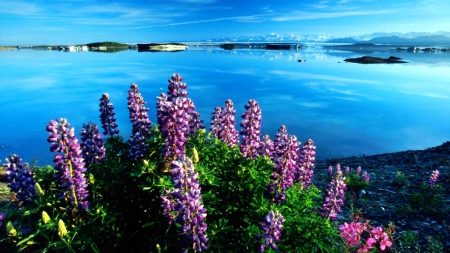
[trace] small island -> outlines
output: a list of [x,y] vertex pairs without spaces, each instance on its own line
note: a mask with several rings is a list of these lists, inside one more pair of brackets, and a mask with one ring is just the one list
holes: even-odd
[[353,58],[349,58],[344,60],[345,62],[349,62],[363,64],[380,64],[385,63],[389,64],[394,63],[407,63],[407,62],[402,60],[401,58],[393,56],[391,56],[388,58],[383,58],[368,56],[361,56],[363,57]]

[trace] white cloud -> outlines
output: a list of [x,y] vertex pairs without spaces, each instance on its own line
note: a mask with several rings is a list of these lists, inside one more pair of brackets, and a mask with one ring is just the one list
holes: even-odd
[[282,22],[291,21],[308,20],[315,19],[338,18],[353,16],[358,16],[379,15],[388,14],[396,11],[392,10],[379,10],[375,11],[356,11],[334,12],[314,12],[296,11],[277,17],[271,19],[274,21],[278,21]]

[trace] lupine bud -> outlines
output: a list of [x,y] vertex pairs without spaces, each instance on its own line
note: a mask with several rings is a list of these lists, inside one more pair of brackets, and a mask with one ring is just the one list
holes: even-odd
[[17,231],[16,230],[11,222],[12,221],[8,221],[6,228],[8,236],[15,236],[17,235]]
[[51,219],[48,214],[47,212],[43,211],[42,214],[42,220],[44,224],[46,224],[50,222],[51,220]]
[[35,185],[35,191],[38,195],[43,196],[45,193],[40,186],[39,183],[36,182]]
[[63,221],[60,219],[58,223],[58,235],[61,237],[65,237],[63,236],[67,235],[67,230],[65,225]]
[[198,163],[199,161],[199,157],[197,149],[194,147],[193,150],[193,160],[192,158],[193,163]]

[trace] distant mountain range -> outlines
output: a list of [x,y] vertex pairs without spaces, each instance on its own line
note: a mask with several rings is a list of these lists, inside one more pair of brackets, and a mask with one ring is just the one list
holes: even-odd
[[292,43],[299,42],[320,42],[343,43],[366,43],[381,44],[404,45],[450,45],[450,32],[442,31],[433,33],[425,32],[414,32],[404,33],[394,32],[388,33],[384,32],[368,34],[359,36],[353,36],[345,38],[338,38],[328,35],[303,35],[293,34],[285,35],[273,33],[267,35],[233,38],[222,38],[205,40],[208,42],[276,42],[285,42]]
[[441,35],[433,35],[429,36],[421,36],[413,38],[403,38],[398,36],[380,37],[376,37],[369,40],[356,40],[352,38],[346,38],[334,39],[326,41],[332,43],[366,43],[379,44],[402,45],[420,46],[429,45],[445,45],[450,46],[450,35],[449,37]]

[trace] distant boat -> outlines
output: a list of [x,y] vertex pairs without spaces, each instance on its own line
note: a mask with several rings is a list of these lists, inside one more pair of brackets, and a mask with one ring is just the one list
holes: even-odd
[[148,44],[137,44],[138,50],[138,52],[143,52],[147,51],[154,52],[174,52],[183,51],[187,49],[188,47],[187,45],[179,43],[169,43],[161,44],[155,43],[152,43]]

